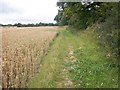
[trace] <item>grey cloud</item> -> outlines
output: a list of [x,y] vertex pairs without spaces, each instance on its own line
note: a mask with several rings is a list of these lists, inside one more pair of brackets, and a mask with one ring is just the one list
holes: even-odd
[[9,4],[9,3],[4,2],[1,0],[0,3],[0,14],[4,14],[13,13],[17,13],[22,12],[20,10],[10,5]]
[[[58,2],[75,2],[88,1],[89,3],[90,0],[58,0]],[[92,0],[94,2],[119,2],[120,0]]]

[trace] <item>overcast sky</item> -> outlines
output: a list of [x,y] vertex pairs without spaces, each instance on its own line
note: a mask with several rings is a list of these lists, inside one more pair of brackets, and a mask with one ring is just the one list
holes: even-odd
[[20,23],[18,22],[23,23],[37,23],[41,22],[46,23],[55,23],[54,18],[57,14],[58,10],[58,7],[56,7],[56,2],[59,0],[0,0],[0,23],[5,24],[11,23],[9,24]]

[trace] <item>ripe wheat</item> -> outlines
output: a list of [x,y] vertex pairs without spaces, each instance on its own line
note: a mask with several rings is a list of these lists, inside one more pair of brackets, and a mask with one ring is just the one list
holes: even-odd
[[41,58],[46,52],[48,48],[50,43],[55,37],[57,33],[57,27],[34,27],[30,28],[3,28],[2,31],[2,87],[7,88],[16,87],[14,88],[26,87],[28,83],[28,80],[32,78],[38,70],[39,66],[40,66],[40,62]]

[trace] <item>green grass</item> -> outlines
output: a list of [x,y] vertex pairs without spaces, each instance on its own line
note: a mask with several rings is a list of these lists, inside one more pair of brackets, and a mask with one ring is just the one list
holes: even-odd
[[43,57],[45,58],[42,59],[40,70],[40,71],[35,77],[29,84],[29,87],[34,88],[42,88],[49,87],[47,88],[54,87],[56,86],[56,81],[60,79],[62,77],[59,77],[60,72],[62,67],[63,61],[65,57],[66,53],[67,45],[66,46],[67,42],[65,42],[67,38],[67,36],[63,36],[68,34],[65,34],[62,30],[61,32],[60,30],[59,35],[51,45],[51,48],[50,46],[49,51],[47,55]]
[[[108,54],[108,50],[101,46],[100,47],[99,40],[96,39],[96,37],[92,31],[93,30],[80,31],[79,33],[75,34],[68,30],[60,30],[59,33],[58,37],[55,40],[51,45],[47,54],[47,55],[42,58],[41,66],[38,74],[29,82],[29,86],[27,87],[36,88],[49,88],[53,87],[54,88],[59,87],[58,84],[62,82],[60,81],[64,81],[64,78],[62,72],[65,67],[66,71],[67,69],[69,73],[67,74],[70,80],[72,80],[73,84],[73,85],[69,87],[89,88],[98,88],[96,87],[103,88],[108,88],[112,87],[113,88],[117,88],[118,86],[118,68],[113,64],[111,59],[110,57],[108,58],[105,56]],[[68,58],[67,57],[68,61],[66,64],[65,60],[68,54],[68,47],[71,46],[73,47],[73,54],[76,60],[74,63],[73,60],[72,60]],[[60,86],[63,87],[65,87],[65,85]]]
[[77,59],[76,62],[69,62],[68,66],[73,68],[68,71],[71,73],[70,78],[75,82],[74,87],[88,88],[92,88],[96,87],[101,88],[117,88],[118,86],[118,70],[117,66],[113,63],[110,57],[108,58],[106,57],[109,51],[106,48],[99,45],[99,39],[98,41],[95,35],[94,35],[95,33],[88,29],[87,31],[82,31],[77,35],[79,35],[74,42],[75,43],[74,50],[74,55]]

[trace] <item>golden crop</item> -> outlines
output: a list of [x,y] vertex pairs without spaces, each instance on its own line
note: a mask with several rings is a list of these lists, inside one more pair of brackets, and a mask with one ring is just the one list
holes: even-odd
[[15,87],[19,88],[20,87],[26,87],[27,85],[28,80],[32,78],[37,71],[38,73],[38,67],[39,69],[41,57],[45,54],[48,48],[51,41],[53,40],[57,33],[57,27],[33,27],[29,28],[27,27],[25,28],[3,28],[2,31],[2,87],[6,88]]
[[0,88],[1,90],[2,80],[2,28],[0,28]]

